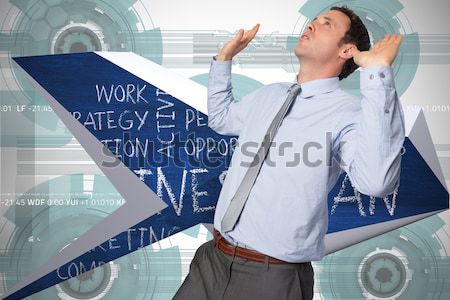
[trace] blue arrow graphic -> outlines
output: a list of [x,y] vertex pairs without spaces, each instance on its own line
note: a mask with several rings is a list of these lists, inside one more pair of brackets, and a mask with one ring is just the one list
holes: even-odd
[[[30,79],[44,95],[53,109],[125,199],[126,203],[85,234],[58,253],[49,261],[9,290],[4,299],[20,299],[73,277],[71,266],[87,271],[200,223],[213,224],[214,210],[221,188],[221,180],[226,174],[237,137],[219,135],[207,126],[206,88],[135,54],[125,53],[87,53],[52,55],[14,58],[15,62],[28,73]],[[372,199],[353,190],[343,174],[328,196],[329,228],[327,235],[327,253],[334,251],[439,212],[448,208],[448,194],[439,169],[430,166],[412,140],[406,138],[402,165],[402,183],[395,195],[387,199]],[[413,124],[417,115],[409,116]],[[365,209],[358,211],[356,203]]]

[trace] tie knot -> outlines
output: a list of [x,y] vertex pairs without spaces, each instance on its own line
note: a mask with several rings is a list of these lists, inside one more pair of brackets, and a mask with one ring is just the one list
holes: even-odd
[[301,91],[301,86],[298,84],[294,84],[290,89],[289,93],[292,95],[297,96]]

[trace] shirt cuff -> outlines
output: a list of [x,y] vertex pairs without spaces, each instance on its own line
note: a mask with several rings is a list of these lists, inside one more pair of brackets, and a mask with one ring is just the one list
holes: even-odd
[[216,58],[214,55],[213,58],[211,62],[211,69],[214,69],[214,72],[217,74],[231,74],[232,60],[220,61],[216,60]]
[[360,87],[361,89],[377,87],[381,87],[395,88],[394,78],[393,71],[391,66],[371,66],[366,68],[361,68],[360,73]]

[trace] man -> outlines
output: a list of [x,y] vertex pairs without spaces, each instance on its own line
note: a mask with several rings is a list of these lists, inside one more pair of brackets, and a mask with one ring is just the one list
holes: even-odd
[[[214,239],[202,245],[197,251],[191,264],[189,274],[173,299],[313,299],[314,274],[311,261],[320,260],[325,254],[324,236],[328,228],[327,196],[342,172],[346,171],[355,188],[364,194],[384,198],[399,186],[401,154],[405,133],[402,109],[395,90],[391,65],[396,56],[402,40],[402,35],[387,35],[371,48],[368,33],[358,16],[346,7],[333,7],[310,22],[305,33],[300,38],[294,52],[300,61],[300,69],[294,83],[278,83],[266,85],[237,101],[233,99],[231,81],[231,61],[256,35],[259,25],[246,32],[241,29],[233,39],[223,47],[211,63],[208,87],[208,125],[220,134],[240,135],[217,205],[214,223]],[[359,67],[362,100],[340,89],[338,81],[343,79]],[[282,109],[287,110],[265,156],[262,145],[274,121]],[[258,152],[266,159],[258,165]],[[258,173],[249,176],[251,169]]]

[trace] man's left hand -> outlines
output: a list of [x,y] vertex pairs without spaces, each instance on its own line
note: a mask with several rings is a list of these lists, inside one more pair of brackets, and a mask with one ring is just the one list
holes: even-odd
[[398,50],[403,39],[403,36],[399,34],[387,34],[384,38],[376,43],[367,51],[360,51],[355,47],[353,47],[349,50],[352,55],[354,62],[359,66],[364,68],[372,66],[390,66],[394,60],[398,52]]

